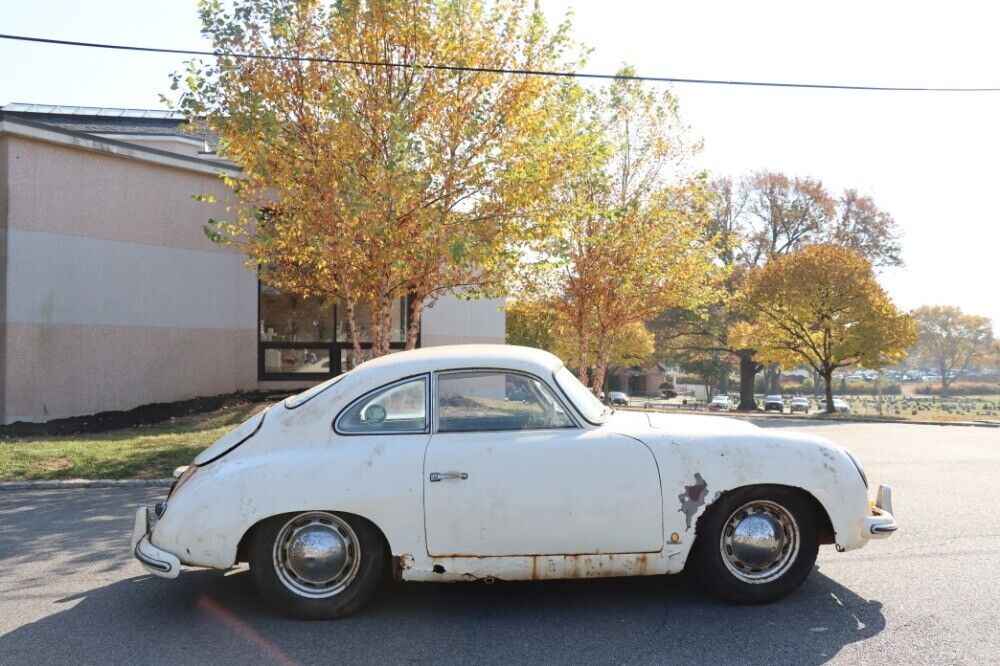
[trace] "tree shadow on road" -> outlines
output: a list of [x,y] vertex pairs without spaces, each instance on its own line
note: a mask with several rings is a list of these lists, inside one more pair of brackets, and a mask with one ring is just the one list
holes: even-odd
[[66,608],[0,637],[0,662],[7,663],[220,663],[608,663],[825,663],[844,646],[876,635],[886,626],[880,603],[863,599],[816,570],[802,588],[781,603],[746,608],[724,604],[708,596],[688,575],[642,578],[483,584],[389,584],[359,615],[328,622],[297,621],[276,615],[257,595],[245,569],[228,573],[190,569],[172,582],[141,575],[56,601]]

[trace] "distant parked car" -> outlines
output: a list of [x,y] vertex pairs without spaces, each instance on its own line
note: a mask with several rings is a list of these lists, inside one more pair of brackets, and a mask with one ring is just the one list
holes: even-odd
[[765,397],[764,411],[777,411],[782,414],[784,410],[784,402],[782,396],[778,395],[769,395]]
[[800,397],[794,397],[790,403],[790,413],[802,412],[808,414],[810,410],[810,402],[808,398]]
[[628,395],[619,391],[610,391],[608,402],[610,405],[629,406],[630,402],[630,399]]
[[709,411],[730,411],[733,407],[733,402],[729,395],[719,394],[714,397],[707,407]]
[[[851,409],[848,403],[842,399],[835,397],[833,401],[834,410],[839,413],[851,413]],[[819,405],[820,411],[826,411],[826,402],[825,398],[820,400]]]

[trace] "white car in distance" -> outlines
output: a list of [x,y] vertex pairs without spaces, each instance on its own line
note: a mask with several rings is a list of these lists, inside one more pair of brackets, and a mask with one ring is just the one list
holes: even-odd
[[729,411],[734,408],[734,404],[730,396],[723,394],[718,394],[710,401],[707,407],[709,411]]
[[881,486],[872,505],[862,466],[849,452],[820,437],[759,428],[741,420],[708,416],[615,411],[600,402],[554,355],[515,346],[465,345],[403,352],[376,359],[255,415],[209,447],[182,470],[164,502],[137,510],[129,548],[148,572],[173,579],[184,565],[225,569],[246,561],[260,594],[280,611],[301,618],[333,618],[358,610],[388,575],[407,581],[525,580],[671,574],[691,565],[707,587],[725,599],[742,603],[772,602],[794,591],[812,571],[820,544],[833,544],[843,552],[895,531],[890,489]]

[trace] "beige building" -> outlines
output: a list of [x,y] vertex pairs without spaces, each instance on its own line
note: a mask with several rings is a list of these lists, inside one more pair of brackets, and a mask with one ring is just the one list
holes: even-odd
[[[0,421],[39,421],[239,391],[302,386],[335,375],[356,363],[335,305],[305,301],[261,287],[237,250],[211,243],[201,230],[209,217],[221,217],[225,211],[192,199],[197,194],[228,195],[219,173],[239,171],[216,155],[213,136],[182,133],[181,120],[167,112],[12,104],[0,109]],[[422,346],[469,342],[503,342],[505,321],[502,300],[467,301],[445,297],[423,315],[421,337]],[[407,309],[399,303],[395,339],[401,348]]]

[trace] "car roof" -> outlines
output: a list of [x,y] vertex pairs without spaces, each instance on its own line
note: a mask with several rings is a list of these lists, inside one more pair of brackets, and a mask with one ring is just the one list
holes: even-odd
[[552,373],[564,363],[553,354],[539,349],[512,345],[494,344],[461,344],[429,347],[393,353],[360,364],[356,369],[365,373],[392,375],[400,377],[438,370],[470,368],[506,368],[539,374]]

